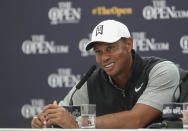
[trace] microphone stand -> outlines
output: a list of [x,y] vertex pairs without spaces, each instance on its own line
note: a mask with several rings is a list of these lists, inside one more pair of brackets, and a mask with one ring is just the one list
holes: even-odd
[[76,88],[72,94],[70,98],[69,106],[72,106],[73,104],[73,98],[72,98],[75,93],[78,89]]

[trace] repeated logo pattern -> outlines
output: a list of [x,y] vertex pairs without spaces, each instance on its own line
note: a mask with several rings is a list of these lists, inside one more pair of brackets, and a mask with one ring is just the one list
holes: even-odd
[[[137,53],[148,56],[155,54],[157,56],[172,60],[180,67],[188,69],[187,57],[188,53],[188,33],[187,29],[188,15],[187,0],[176,1],[164,0],[138,1],[120,0],[116,1],[112,0],[96,2],[98,0],[81,0],[77,1],[69,0],[65,1],[59,0],[41,0],[39,1],[29,1],[21,3],[23,1],[12,1],[12,7],[4,5],[10,5],[9,1],[0,2],[3,7],[1,9],[4,16],[0,24],[2,26],[0,31],[1,35],[0,39],[2,48],[0,48],[2,81],[1,82],[1,100],[7,97],[7,93],[11,94],[8,99],[1,104],[6,106],[7,111],[0,109],[0,115],[2,118],[0,125],[4,127],[10,127],[10,122],[14,117],[14,122],[17,127],[30,127],[31,118],[40,111],[42,107],[51,102],[46,98],[53,99],[63,99],[67,92],[81,79],[81,75],[87,71],[87,67],[95,62],[95,55],[93,50],[85,51],[86,44],[91,40],[91,32],[96,25],[103,20],[108,19],[114,19],[126,24],[130,31],[133,41],[133,46]],[[96,30],[95,35],[100,37],[104,32],[104,25],[99,25]],[[12,94],[23,96],[20,100]],[[136,91],[141,88],[137,87]]]

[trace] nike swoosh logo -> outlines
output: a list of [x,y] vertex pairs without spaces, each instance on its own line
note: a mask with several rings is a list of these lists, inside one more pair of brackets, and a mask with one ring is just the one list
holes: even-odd
[[135,88],[135,92],[137,92],[142,88],[143,84],[143,83],[138,87],[140,88]]

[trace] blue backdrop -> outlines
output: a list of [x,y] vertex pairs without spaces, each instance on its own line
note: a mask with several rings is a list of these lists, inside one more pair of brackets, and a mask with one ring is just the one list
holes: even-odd
[[95,25],[106,19],[114,19],[125,23],[128,27],[134,40],[134,48],[141,56],[149,56],[153,55],[171,60],[184,69],[188,69],[187,57],[188,55],[188,1],[186,0],[128,0],[71,0],[67,1],[63,0],[1,0],[0,3],[0,53],[0,89],[0,128],[7,127],[30,127],[30,123],[33,116],[39,112],[44,105],[51,103],[55,100],[61,101],[67,93],[96,60],[92,51],[86,52],[84,48],[90,38],[91,32]]

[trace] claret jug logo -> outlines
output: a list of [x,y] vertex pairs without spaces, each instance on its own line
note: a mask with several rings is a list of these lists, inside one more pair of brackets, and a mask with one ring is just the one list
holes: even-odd
[[69,53],[69,49],[68,45],[55,45],[55,42],[53,41],[46,41],[45,39],[45,35],[31,35],[32,39],[30,40],[25,40],[22,45],[22,49],[23,53],[27,55],[44,54],[56,54]]
[[61,88],[63,87],[68,88],[72,87],[80,80],[81,76],[80,74],[74,75],[76,74],[72,74],[71,70],[72,72],[71,68],[59,68],[58,71],[58,73],[53,73],[49,75],[48,80],[48,85],[52,88]]
[[40,113],[42,108],[43,108],[45,104],[45,100],[43,99],[31,99],[31,104],[24,104],[21,109],[21,113],[24,118],[28,119],[33,118],[36,114]]
[[182,49],[182,53],[187,54],[188,54],[188,35],[184,35],[186,36],[182,36],[180,39],[180,46]]
[[[148,5],[143,8],[143,17],[147,20],[165,19],[171,19],[169,18],[177,19],[184,18],[188,18],[188,10],[182,9],[177,10],[175,6],[174,5],[172,6],[167,6],[166,4],[166,0],[153,0],[153,5]],[[169,0],[168,2],[170,2]]]
[[72,2],[68,2],[69,1],[65,2],[59,2],[58,5],[60,7],[54,7],[49,10],[48,15],[49,19],[51,20],[51,24],[54,25],[66,23],[78,23],[80,21],[81,17],[81,8],[73,8],[72,6]]
[[92,56],[94,55],[94,53],[93,49],[91,49],[87,51],[86,50],[87,42],[88,44],[91,39],[91,33],[88,34],[89,37],[88,38],[84,38],[80,40],[79,45],[79,49],[81,53],[82,58],[83,57]]
[[148,38],[146,37],[146,33],[144,32],[134,32],[132,33],[133,41],[133,49],[143,52],[146,51],[151,51],[149,50],[156,51],[168,51],[169,49],[169,43],[167,42],[156,42],[155,38]]

